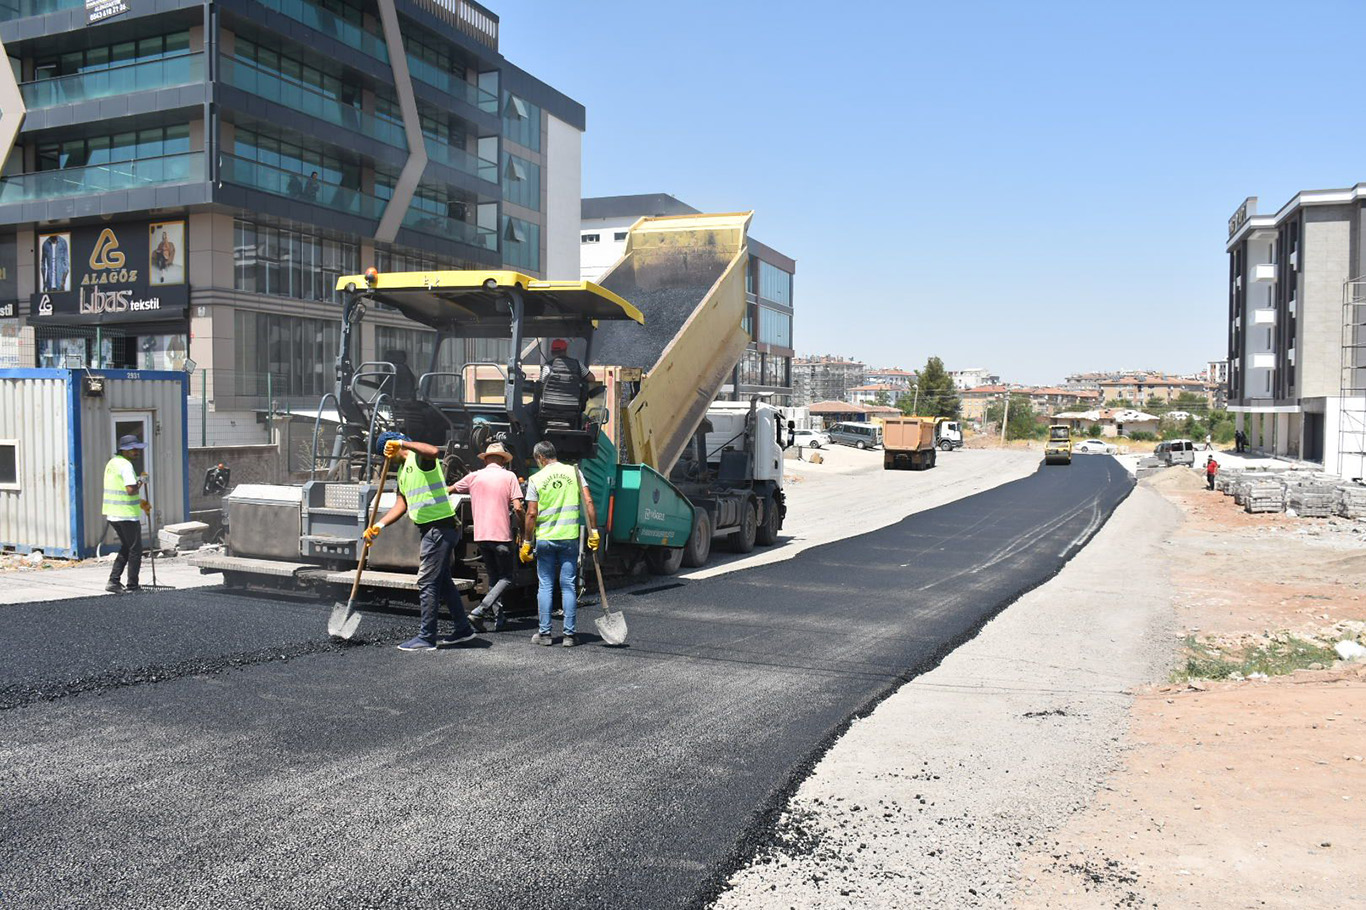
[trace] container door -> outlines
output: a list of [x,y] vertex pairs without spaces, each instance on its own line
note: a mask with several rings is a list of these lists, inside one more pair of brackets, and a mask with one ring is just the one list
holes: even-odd
[[[125,436],[132,435],[147,446],[130,459],[138,475],[151,471],[151,466],[156,463],[153,458],[155,415],[155,411],[120,411],[111,413],[111,451],[118,453],[118,441]],[[156,478],[150,478],[151,483],[155,484]],[[153,506],[157,504],[155,499],[151,499]],[[144,524],[149,534],[151,528]],[[144,490],[144,498],[148,495]]]

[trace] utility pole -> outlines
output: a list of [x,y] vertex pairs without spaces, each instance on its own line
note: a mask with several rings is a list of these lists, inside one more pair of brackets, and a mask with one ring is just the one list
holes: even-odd
[[913,384],[914,394],[913,411],[911,416],[918,416],[918,396],[919,390],[918,383]]
[[1010,397],[1008,390],[1003,396],[1004,402],[1004,407],[1001,434],[1001,440],[1003,446],[1006,442]]

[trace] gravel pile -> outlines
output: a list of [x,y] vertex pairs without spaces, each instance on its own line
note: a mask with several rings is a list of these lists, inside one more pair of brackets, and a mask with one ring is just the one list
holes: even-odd
[[654,367],[664,350],[710,290],[710,286],[686,286],[645,290],[637,289],[621,295],[639,309],[645,317],[644,325],[623,321],[602,323],[596,333],[592,361],[597,364],[638,368],[648,370]]

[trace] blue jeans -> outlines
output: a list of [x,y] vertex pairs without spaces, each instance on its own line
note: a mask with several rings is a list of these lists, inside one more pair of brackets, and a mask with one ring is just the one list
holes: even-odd
[[578,539],[565,540],[537,540],[535,547],[536,564],[539,582],[538,591],[539,630],[541,634],[551,634],[551,615],[554,589],[557,578],[560,585],[564,634],[575,634],[578,557]]
[[451,573],[452,557],[461,537],[460,529],[449,527],[429,527],[421,533],[420,562],[418,580],[421,618],[418,636],[429,642],[436,643],[440,607],[444,604],[448,608],[455,625],[455,634],[460,635],[473,632],[462,605],[461,596],[453,581]]

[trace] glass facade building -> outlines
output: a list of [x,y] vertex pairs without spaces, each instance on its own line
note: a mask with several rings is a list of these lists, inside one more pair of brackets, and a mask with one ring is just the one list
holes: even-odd
[[[279,402],[300,407],[327,391],[336,354],[336,278],[365,269],[511,268],[546,279],[578,277],[578,209],[554,201],[578,198],[584,108],[500,55],[497,15],[469,0],[128,0],[123,10],[94,22],[74,0],[0,3],[0,34],[29,114],[0,176],[0,323],[0,366],[50,365],[147,368],[193,359],[209,376],[204,391],[216,410],[253,411]],[[371,314],[360,330],[361,360],[405,345],[413,371],[458,368],[459,362],[502,349],[435,352],[431,336],[383,310]],[[140,301],[137,310],[91,306],[95,287]],[[399,79],[390,54],[406,56],[407,78]]]

